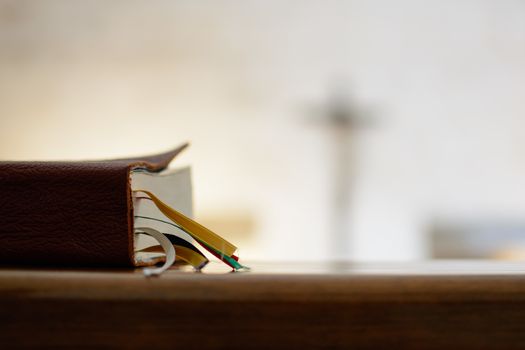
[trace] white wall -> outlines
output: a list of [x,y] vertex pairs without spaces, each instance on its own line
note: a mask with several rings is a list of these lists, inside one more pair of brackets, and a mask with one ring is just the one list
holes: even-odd
[[331,86],[346,81],[361,106],[371,106],[377,126],[361,131],[356,138],[358,153],[353,211],[348,214],[352,231],[349,258],[364,260],[411,260],[425,257],[427,224],[434,219],[456,217],[518,219],[525,215],[525,142],[520,135],[524,129],[525,53],[525,3],[518,1],[304,1],[0,1],[0,159],[75,159],[118,156],[162,150],[187,139],[194,144],[184,160],[194,165],[197,215],[236,209],[252,213],[258,223],[256,235],[242,246],[241,254],[250,259],[323,259],[328,257],[330,150],[329,132],[310,121],[311,109],[323,105]]

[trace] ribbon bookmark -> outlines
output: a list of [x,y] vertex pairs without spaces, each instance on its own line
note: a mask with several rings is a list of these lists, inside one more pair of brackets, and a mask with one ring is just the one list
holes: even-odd
[[138,190],[134,192],[142,192],[148,195],[160,211],[178,225],[200,243],[202,242],[222,254],[231,257],[237,249],[237,247],[215,233],[179,212],[170,207],[164,203],[151,192],[144,190]]

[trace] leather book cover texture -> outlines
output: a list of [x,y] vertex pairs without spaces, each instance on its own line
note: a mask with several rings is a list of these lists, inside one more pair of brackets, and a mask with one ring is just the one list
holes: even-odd
[[95,267],[134,267],[133,237],[133,211],[130,173],[133,168],[146,168],[151,171],[160,171],[167,167],[171,160],[188,145],[185,144],[171,151],[161,154],[136,158],[99,161],[55,162],[0,161],[0,216],[2,220],[0,227],[0,264],[7,265],[88,266]]

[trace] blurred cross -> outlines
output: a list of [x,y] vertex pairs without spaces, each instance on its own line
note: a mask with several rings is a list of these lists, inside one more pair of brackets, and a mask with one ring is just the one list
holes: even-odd
[[336,261],[348,260],[350,256],[350,223],[352,207],[352,192],[355,175],[356,159],[356,132],[362,128],[370,125],[371,121],[367,114],[354,104],[346,89],[339,89],[334,90],[329,96],[326,103],[316,114],[317,120],[321,119],[321,124],[328,128],[331,142],[332,176],[330,185],[332,197],[330,225],[330,258]]

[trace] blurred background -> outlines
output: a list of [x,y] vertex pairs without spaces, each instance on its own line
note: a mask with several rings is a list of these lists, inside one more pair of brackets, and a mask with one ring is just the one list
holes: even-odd
[[339,259],[363,261],[406,261],[437,258],[480,258],[521,259],[525,254],[525,2],[516,0],[276,1],[78,1],[0,1],[0,160],[91,159],[117,157],[163,151],[188,140],[193,146],[173,165],[192,164],[196,218],[239,245],[242,259],[314,261]]

